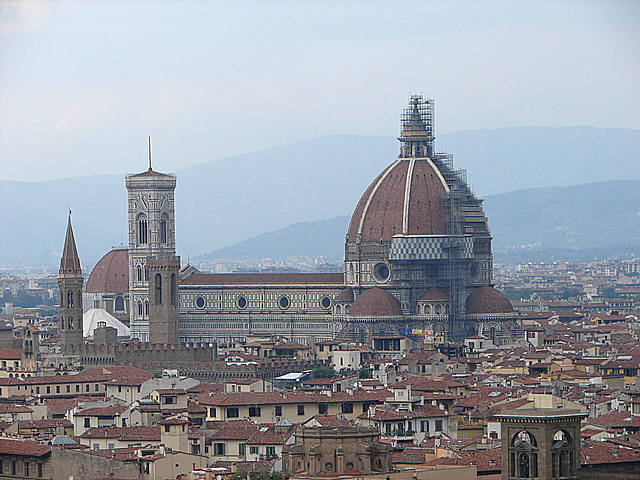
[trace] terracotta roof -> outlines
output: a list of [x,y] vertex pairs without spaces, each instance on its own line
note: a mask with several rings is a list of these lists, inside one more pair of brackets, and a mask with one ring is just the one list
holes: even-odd
[[342,426],[340,425],[348,426],[351,424],[347,419],[343,417],[339,417],[336,415],[316,415],[312,418],[323,426]]
[[128,251],[126,248],[115,248],[102,257],[94,267],[90,275],[86,285],[85,292],[90,293],[121,293],[128,292],[129,288]]
[[85,417],[89,416],[94,417],[103,416],[112,416],[114,417],[120,415],[127,408],[125,407],[107,406],[109,407],[99,407],[89,408],[75,413],[73,417]]
[[160,421],[159,424],[162,425],[182,425],[187,424],[190,422],[188,420],[181,418],[171,418],[169,419]]
[[300,344],[301,343],[293,342],[285,342],[274,346],[274,349],[286,349],[301,350],[305,350],[309,349],[309,346]]
[[366,290],[361,293],[352,305],[348,315],[353,316],[401,316],[402,312],[399,304],[396,298],[386,291],[378,287],[374,287]]
[[19,405],[6,405],[0,404],[0,414],[4,414],[27,413],[33,413],[33,410],[29,408]]
[[101,427],[91,428],[84,432],[80,437],[83,438],[114,438],[123,441],[129,440],[134,441],[160,441],[161,434],[159,426],[134,426],[132,427]]
[[258,430],[258,426],[247,420],[234,420],[232,421],[223,421],[207,422],[206,428],[214,431],[213,435],[209,435],[209,438],[217,440],[246,440]]
[[[367,188],[354,209],[347,232],[347,242],[354,243],[358,240],[368,242],[390,241],[392,236],[397,234],[418,235],[444,235],[444,218],[440,203],[440,195],[446,191],[446,184],[431,161],[427,159],[415,159],[400,158],[385,169]],[[409,167],[413,163],[411,181],[407,182]],[[403,225],[408,227],[403,232]],[[405,199],[409,200],[405,207]]]
[[397,410],[391,407],[386,407],[378,406],[359,415],[358,418],[380,421],[387,421],[420,418],[445,417],[450,415],[445,411],[433,405],[419,405],[414,407],[412,411]]
[[211,467],[216,468],[222,467],[231,469],[232,466],[236,468],[236,471],[252,472],[259,473],[270,473],[272,470],[276,460],[268,461],[262,460],[253,462],[249,461],[217,461],[212,464]]
[[18,421],[18,428],[19,430],[32,428],[37,429],[41,429],[55,427],[72,427],[73,425],[69,420],[63,419],[55,419],[51,420],[38,420]]
[[20,360],[22,355],[22,350],[20,349],[0,349],[0,360]]
[[188,393],[183,389],[156,389],[154,391],[161,395],[168,394],[173,394],[175,395],[184,394]]
[[432,454],[434,453],[433,449],[427,448],[418,448],[410,447],[398,452],[392,452],[392,464],[424,464],[426,461],[426,454],[430,453]]
[[607,442],[603,442],[584,439],[581,448],[582,465],[586,465],[631,462],[640,462],[640,455],[637,449],[626,448]]
[[182,281],[180,285],[262,285],[267,284],[290,285],[300,285],[311,284],[328,285],[333,284],[340,285],[344,283],[344,277],[342,273],[239,273],[217,274],[203,274],[195,274]]
[[0,454],[9,455],[16,455],[42,457],[51,453],[51,446],[46,446],[33,441],[23,441],[4,439],[0,439]]
[[295,426],[291,425],[287,430],[281,431],[276,431],[274,426],[272,425],[261,424],[259,429],[246,441],[246,444],[257,445],[284,445],[287,441],[295,432]]
[[466,313],[470,314],[510,313],[514,311],[510,301],[505,295],[492,287],[487,285],[476,288],[469,296],[466,302]]
[[449,296],[436,287],[431,287],[424,293],[419,297],[418,301],[450,301]]

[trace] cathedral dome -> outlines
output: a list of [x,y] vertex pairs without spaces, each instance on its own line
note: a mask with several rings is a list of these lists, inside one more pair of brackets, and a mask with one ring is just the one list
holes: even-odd
[[365,191],[355,208],[347,232],[347,243],[389,241],[395,234],[412,235],[444,235],[444,217],[440,202],[441,194],[448,191],[449,187],[438,169],[429,158],[399,158],[379,175]]
[[386,291],[378,287],[373,287],[362,292],[357,298],[351,307],[349,314],[351,316],[401,316],[402,312],[399,304],[395,297]]
[[420,302],[439,301],[443,301],[447,302],[450,300],[448,296],[438,288],[433,287],[428,289],[425,293],[420,296],[418,300]]
[[128,292],[129,286],[128,251],[126,247],[118,247],[113,249],[101,258],[95,266],[92,271],[87,282],[85,292],[88,293],[119,293]]
[[514,311],[510,300],[502,293],[490,286],[485,285],[477,288],[468,296],[466,303],[466,314],[498,314],[511,313]]

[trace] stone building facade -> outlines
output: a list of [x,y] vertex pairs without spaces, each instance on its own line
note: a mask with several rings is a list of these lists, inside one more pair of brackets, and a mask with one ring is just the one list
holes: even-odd
[[295,434],[296,444],[285,446],[282,451],[283,463],[283,470],[298,473],[303,472],[308,475],[330,475],[387,473],[393,471],[391,459],[392,447],[388,444],[379,442],[379,436],[374,428],[358,426],[338,426],[334,427],[308,427],[299,429]]

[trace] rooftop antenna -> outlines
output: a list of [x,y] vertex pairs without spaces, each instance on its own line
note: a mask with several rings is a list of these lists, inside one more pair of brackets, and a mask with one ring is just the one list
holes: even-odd
[[148,139],[149,145],[148,149],[149,161],[149,170],[152,170],[152,161],[151,142],[151,138],[149,135]]

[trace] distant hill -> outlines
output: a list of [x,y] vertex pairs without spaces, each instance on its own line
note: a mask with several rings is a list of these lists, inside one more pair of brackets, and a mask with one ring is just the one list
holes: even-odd
[[587,260],[625,253],[640,255],[640,180],[627,180],[591,183],[583,185],[559,188],[543,188],[529,189],[486,197],[484,204],[494,241],[495,259],[499,261],[538,261],[556,258],[575,260]]
[[[394,137],[358,136],[326,136],[228,158],[214,160],[178,171],[178,184],[176,195],[178,253],[191,256],[225,247],[269,231],[274,231],[295,223],[317,221],[351,213],[360,195],[381,170],[396,158],[400,146]],[[574,185],[603,180],[640,179],[640,130],[602,129],[587,127],[544,128],[534,127],[515,127],[490,130],[467,131],[438,136],[438,150],[454,153],[455,166],[467,168],[470,186],[481,196],[534,187],[553,185]],[[90,264],[95,262],[114,245],[127,241],[126,196],[124,173],[120,175],[79,177],[43,182],[0,182],[1,217],[0,264],[56,264],[63,241],[67,208],[72,207],[76,239],[83,261]],[[140,163],[131,162],[132,170]]]
[[[632,252],[640,256],[640,181],[608,181],[577,186],[528,189],[487,197],[484,203],[493,238],[494,257],[499,260],[547,259],[551,257],[579,260],[588,260],[594,257]],[[218,259],[285,258],[289,256],[323,256],[339,260],[344,255],[344,237],[350,216],[346,215],[321,221],[301,223],[251,238],[228,247],[197,257],[203,259]]]

